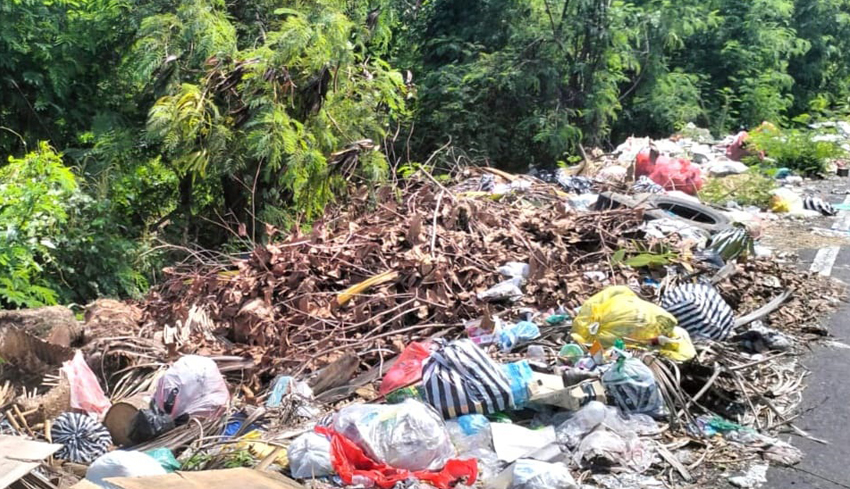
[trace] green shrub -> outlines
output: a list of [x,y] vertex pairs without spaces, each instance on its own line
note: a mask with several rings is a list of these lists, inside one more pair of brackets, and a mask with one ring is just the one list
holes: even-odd
[[[768,158],[773,161],[773,166],[780,168],[787,168],[805,175],[814,175],[824,173],[830,160],[840,158],[845,152],[835,143],[824,141],[813,141],[815,135],[811,130],[789,129],[782,130],[775,128],[769,127],[751,132],[748,143],[754,151],[763,151]],[[756,156],[752,156],[745,159],[746,164],[761,164],[760,159]]]
[[733,200],[743,207],[754,206],[764,209],[768,207],[772,196],[772,192],[777,186],[775,179],[764,172],[757,169],[752,169],[743,175],[734,175],[726,177],[709,179],[698,194],[702,202],[718,205],[725,205],[729,200]]
[[82,192],[72,171],[63,164],[62,159],[47,143],[40,143],[37,149],[21,158],[10,157],[8,164],[0,169],[0,280],[0,308],[21,307],[34,307],[62,302],[86,302],[101,295],[120,297],[138,295],[148,287],[145,278],[136,268],[141,245],[123,235],[123,231],[110,211],[108,203],[96,201]]

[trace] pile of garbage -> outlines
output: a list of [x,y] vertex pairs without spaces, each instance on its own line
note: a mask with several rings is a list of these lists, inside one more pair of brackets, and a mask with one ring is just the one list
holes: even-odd
[[[270,240],[245,257],[221,260],[209,255],[166,271],[167,279],[139,304],[99,301],[89,306],[82,324],[71,316],[50,327],[38,326],[40,315],[0,317],[0,435],[53,442],[52,461],[27,474],[28,483],[57,487],[64,476],[112,489],[118,477],[162,476],[171,472],[254,467],[324,487],[449,487],[478,485],[495,489],[675,486],[715,480],[718,465],[731,470],[730,483],[745,484],[749,462],[794,464],[802,454],[777,436],[786,431],[809,436],[793,424],[805,374],[793,353],[807,340],[828,334],[817,322],[836,307],[843,290],[828,279],[796,270],[792,257],[761,253],[753,226],[737,223],[734,215],[705,209],[710,221],[684,211],[677,191],[694,192],[700,187],[700,168],[632,141],[619,157],[632,161],[607,182],[562,172],[525,177],[482,168],[462,168],[445,180],[419,173],[396,187],[362,190],[350,203],[331,210],[307,232],[269,232]],[[690,154],[706,153],[694,143]]]

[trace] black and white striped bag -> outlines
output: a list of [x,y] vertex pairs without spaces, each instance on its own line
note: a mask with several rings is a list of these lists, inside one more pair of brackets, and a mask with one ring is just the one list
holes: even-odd
[[732,226],[713,235],[709,244],[708,249],[717,253],[723,259],[727,261],[734,259],[740,256],[751,256],[755,255],[755,241],[752,236],[746,228],[742,226]]
[[834,216],[837,214],[837,210],[830,204],[819,197],[811,196],[807,196],[803,199],[804,209],[816,211],[825,216]]
[[662,298],[661,307],[678,319],[678,325],[687,331],[694,340],[701,338],[722,341],[728,338],[734,324],[734,313],[731,308],[720,295],[711,285],[703,284],[684,284],[667,291]]
[[448,343],[438,338],[439,349],[433,352],[424,365],[422,386],[425,400],[439,411],[447,419],[453,418],[466,414],[490,414],[506,410],[515,405],[510,383],[498,364],[488,357],[486,353],[467,338]]
[[76,463],[87,464],[107,452],[112,442],[110,434],[105,426],[86,415],[68,412],[60,415],[54,422],[51,429],[51,436],[54,443],[62,443],[63,447],[55,453],[57,458]]
[[645,175],[641,175],[637,180],[632,187],[632,191],[635,193],[653,193],[651,194],[665,193],[664,187],[658,184]]

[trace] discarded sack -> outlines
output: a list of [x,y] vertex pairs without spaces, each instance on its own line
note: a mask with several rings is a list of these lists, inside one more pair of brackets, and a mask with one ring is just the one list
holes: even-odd
[[665,193],[664,187],[658,184],[653,181],[646,175],[641,175],[637,180],[632,186],[632,191],[635,193],[647,193],[656,194]]
[[56,458],[76,463],[87,464],[107,452],[112,442],[109,432],[105,426],[86,415],[78,413],[63,413],[55,419],[51,428],[51,435],[53,442],[64,445],[61,449],[55,453]]
[[117,450],[108,453],[96,459],[88,468],[86,474],[86,479],[106,489],[120,489],[104,480],[109,478],[154,476],[168,474],[156,459],[144,453],[136,451],[129,451]]
[[638,359],[633,357],[629,358],[622,357],[602,375],[602,380],[609,395],[622,412],[630,414],[646,414],[651,416],[660,417],[665,414],[663,401],[651,369]]
[[439,489],[450,489],[460,483],[471,486],[475,483],[478,473],[476,460],[460,460],[454,459],[448,460],[443,468],[439,471],[409,471],[378,462],[371,458],[354,442],[336,431],[321,426],[316,428],[316,432],[331,437],[331,459],[334,470],[346,485],[357,484],[362,484],[367,487],[376,486],[382,489],[389,489],[393,487],[399,482],[414,478],[424,481]]
[[105,395],[95,375],[87,364],[81,351],[77,350],[72,360],[63,363],[61,371],[67,379],[71,388],[70,397],[70,405],[72,409],[78,410],[97,415],[101,420],[112,404]]
[[803,200],[803,205],[804,209],[818,212],[825,216],[836,216],[838,211],[830,204],[819,197],[813,196],[806,196]]
[[399,404],[391,405],[372,405],[362,404],[347,406],[336,414],[333,424],[334,431],[342,435],[357,445],[371,458],[378,462],[400,469],[415,471],[420,470],[440,470],[456,453],[443,421],[434,409],[416,400],[409,399]]
[[513,468],[513,478],[509,489],[577,489],[577,485],[568,468],[562,463],[551,463],[528,459],[521,459],[516,461]]
[[409,386],[421,380],[422,376],[423,363],[430,355],[430,342],[412,342],[406,347],[397,360],[384,376],[379,389],[379,394],[384,395],[397,389]]
[[128,434],[128,438],[135,444],[143,443],[151,440],[175,428],[175,421],[168,415],[161,412],[154,405],[154,409],[140,409],[135,415],[132,420]]
[[159,380],[154,396],[154,402],[161,411],[176,419],[186,414],[193,416],[207,417],[216,415],[223,410],[229,401],[229,394],[226,383],[214,361],[210,358],[194,355],[189,355],[181,358],[172,365]]
[[511,384],[498,364],[491,359],[469,339],[462,339],[447,343],[441,339],[436,340],[439,347],[426,362],[423,372],[423,387],[425,400],[443,414],[446,419],[457,417],[464,414],[489,414],[506,410],[514,406]]
[[728,261],[740,257],[755,256],[755,242],[748,229],[744,226],[739,224],[728,228],[719,232],[713,236],[709,244],[708,249],[717,253],[722,259]]
[[623,339],[628,344],[645,347],[656,341],[659,336],[669,336],[676,325],[676,319],[662,308],[639,298],[635,293],[625,286],[611,286],[594,295],[583,304],[573,322],[571,336],[576,343],[591,344],[597,339],[605,349],[611,347],[617,339]]
[[684,329],[695,339],[708,339],[719,341],[727,339],[734,325],[734,313],[731,308],[720,295],[713,286],[705,284],[683,284],[667,291],[662,298],[661,306],[678,319],[680,327]]
[[684,158],[673,158],[660,154],[653,148],[646,148],[637,155],[635,162],[635,177],[647,176],[654,182],[668,190],[678,190],[694,196],[702,188],[701,169]]
[[328,476],[335,474],[330,458],[330,441],[325,436],[311,432],[300,436],[291,443],[287,451],[291,474],[294,478],[305,479]]

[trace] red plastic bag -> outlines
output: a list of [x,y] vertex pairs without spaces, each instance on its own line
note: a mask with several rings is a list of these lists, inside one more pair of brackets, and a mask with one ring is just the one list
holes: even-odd
[[673,158],[663,155],[659,155],[657,151],[647,147],[637,155],[635,166],[635,176],[638,177],[646,175],[656,183],[662,186],[667,190],[678,190],[693,195],[697,193],[702,186],[701,172],[699,168],[688,160],[683,158]]
[[374,482],[376,486],[385,489],[390,489],[397,483],[413,477],[441,489],[448,489],[461,482],[468,486],[472,486],[476,481],[478,473],[477,460],[473,459],[467,460],[452,459],[448,461],[441,471],[410,471],[394,468],[388,465],[377,462],[368,457],[355,443],[342,435],[326,427],[316,427],[317,433],[330,437],[331,441],[330,455],[333,468],[346,485],[357,484],[356,480],[364,478]]
[[61,370],[69,382],[71,390],[70,397],[70,404],[72,409],[79,410],[89,414],[96,414],[101,420],[112,405],[101,388],[95,375],[86,362],[81,351],[77,350],[73,359],[63,363]]
[[726,149],[726,157],[734,161],[740,161],[745,157],[751,154],[749,150],[744,146],[750,135],[745,131],[740,131],[735,137],[734,141]]
[[430,355],[430,342],[411,342],[404,350],[396,362],[386,373],[380,385],[379,392],[382,395],[418,382],[422,377],[422,367],[424,362]]

